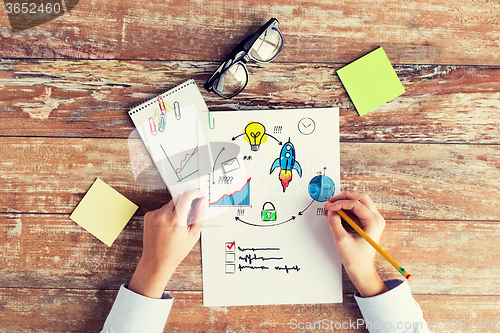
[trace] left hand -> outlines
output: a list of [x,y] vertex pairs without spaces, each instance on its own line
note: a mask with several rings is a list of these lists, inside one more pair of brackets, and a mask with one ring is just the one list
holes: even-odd
[[[205,207],[207,200],[202,191],[196,190],[185,191],[181,196],[174,199],[160,209],[146,213],[144,221],[143,254],[129,285],[129,289],[135,292],[151,298],[161,298],[163,292],[175,269],[191,250],[199,238],[205,215]],[[194,199],[198,199],[193,211],[191,206]]]

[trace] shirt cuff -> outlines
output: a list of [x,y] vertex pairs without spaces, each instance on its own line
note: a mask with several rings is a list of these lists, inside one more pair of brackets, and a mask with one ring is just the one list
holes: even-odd
[[427,325],[423,318],[423,314],[420,307],[413,297],[407,281],[395,280],[389,280],[384,282],[389,291],[376,296],[364,298],[360,296],[357,291],[354,296],[363,316],[366,327],[370,332],[428,332]]
[[102,332],[114,332],[127,333],[131,332],[152,333],[163,332],[174,298],[165,292],[160,299],[155,299],[143,296],[133,292],[124,285],[122,285],[119,291],[112,308],[107,318]]

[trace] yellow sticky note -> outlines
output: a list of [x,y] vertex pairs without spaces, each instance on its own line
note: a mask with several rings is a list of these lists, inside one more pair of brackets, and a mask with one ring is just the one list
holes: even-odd
[[393,68],[384,50],[381,47],[347,65],[338,70],[337,73],[340,79],[360,116],[365,114],[379,106],[397,97],[405,92],[405,90]]
[[130,219],[139,207],[133,203],[117,191],[98,178],[94,183],[70,216],[71,219],[107,245],[111,246]]

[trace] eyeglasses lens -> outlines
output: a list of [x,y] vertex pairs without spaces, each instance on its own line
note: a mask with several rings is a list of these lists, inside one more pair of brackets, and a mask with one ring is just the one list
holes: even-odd
[[244,67],[241,63],[236,63],[221,74],[219,78],[214,85],[214,89],[219,93],[225,97],[229,97],[234,95],[240,92],[245,86],[248,79],[247,73]]
[[258,61],[262,62],[266,62],[272,60],[277,54],[280,50],[283,44],[283,40],[279,32],[274,28],[269,28],[259,37],[253,45],[250,51],[251,56]]

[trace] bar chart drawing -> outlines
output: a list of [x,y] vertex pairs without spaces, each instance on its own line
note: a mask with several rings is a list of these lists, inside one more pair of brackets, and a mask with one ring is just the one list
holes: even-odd
[[208,206],[215,207],[221,207],[244,206],[250,206],[250,182],[251,178],[248,178],[247,180],[240,190],[234,192],[230,194],[225,194],[218,199],[214,202],[210,202]]

